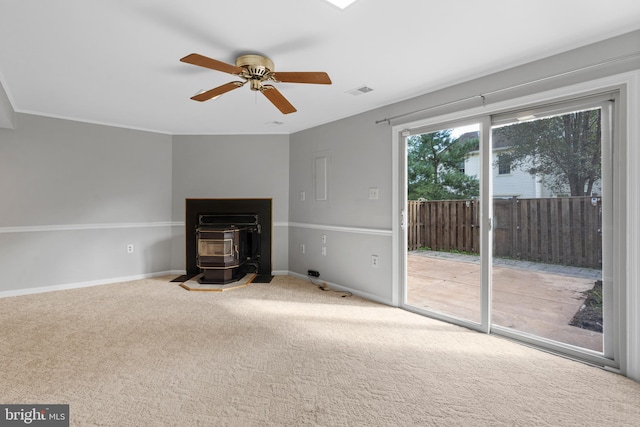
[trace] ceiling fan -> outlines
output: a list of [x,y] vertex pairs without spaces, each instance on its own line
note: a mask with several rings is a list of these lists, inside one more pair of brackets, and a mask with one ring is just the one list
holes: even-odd
[[249,83],[251,90],[260,92],[277,108],[285,115],[297,111],[295,107],[281,94],[276,87],[270,84],[263,84],[267,81],[293,83],[326,84],[332,84],[328,74],[324,72],[275,72],[273,63],[270,59],[260,55],[252,54],[239,56],[236,60],[235,66],[193,52],[179,60],[183,62],[223,72],[238,76],[243,81],[233,81],[191,97],[191,99],[202,102],[216,97]]

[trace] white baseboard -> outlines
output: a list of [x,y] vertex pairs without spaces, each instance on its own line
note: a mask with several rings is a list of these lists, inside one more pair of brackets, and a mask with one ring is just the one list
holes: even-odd
[[152,278],[167,275],[174,275],[178,276],[186,273],[182,270],[171,270],[167,271],[144,274],[121,277],[102,279],[90,281],[39,287],[4,291],[0,291],[0,298],[26,295],[79,288],[103,285]]
[[[91,281],[64,284],[6,291],[0,291],[0,298],[19,296],[63,290],[73,289],[111,284],[144,279],[168,275],[174,275],[179,276],[187,273],[183,270],[170,270],[166,271],[136,275],[95,280]],[[378,296],[344,286],[329,282],[323,281],[330,287],[337,290],[345,292],[349,292],[355,295],[372,301],[387,305],[392,305],[392,302]],[[271,272],[274,275],[286,276],[287,275],[304,280],[309,280],[308,276],[290,271],[286,270],[275,270]]]
[[[389,306],[393,306],[392,301],[380,297],[376,295],[372,294],[359,290],[354,289],[323,280],[321,281],[325,283],[330,287],[339,291],[347,292],[365,299],[380,303]],[[309,276],[289,271],[288,275],[304,280],[309,280]]]

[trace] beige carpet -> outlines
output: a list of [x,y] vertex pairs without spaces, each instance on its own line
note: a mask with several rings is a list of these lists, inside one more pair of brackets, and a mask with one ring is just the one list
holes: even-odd
[[228,292],[188,292],[168,277],[95,287],[0,299],[0,403],[69,403],[71,424],[75,426],[342,426],[489,426],[637,426],[640,419],[640,384],[621,376],[497,338],[425,318],[418,315],[335,292],[324,292],[307,282],[288,277],[277,277],[269,284],[254,284]]

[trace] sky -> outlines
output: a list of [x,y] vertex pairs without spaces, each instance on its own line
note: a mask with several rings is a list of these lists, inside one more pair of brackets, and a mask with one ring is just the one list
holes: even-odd
[[474,124],[470,125],[453,128],[452,131],[451,135],[453,138],[457,138],[461,135],[468,132],[475,131],[479,131],[479,124]]

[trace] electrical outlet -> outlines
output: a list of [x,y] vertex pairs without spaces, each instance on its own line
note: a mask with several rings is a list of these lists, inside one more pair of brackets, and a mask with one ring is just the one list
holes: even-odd
[[326,248],[324,245],[321,249],[321,252],[322,256],[326,256],[327,252],[326,254]]
[[318,271],[314,270],[308,270],[308,276],[315,277],[319,277],[320,275],[320,273]]
[[132,253],[134,252],[134,248],[133,244],[128,244],[127,247],[127,253]]
[[369,188],[369,199],[372,200],[378,200],[379,196],[379,189],[377,188]]
[[371,258],[371,264],[372,268],[378,268],[379,266],[379,259],[378,255],[372,255]]
[[305,252],[305,244],[300,244],[299,247],[299,252],[302,254],[306,253]]

